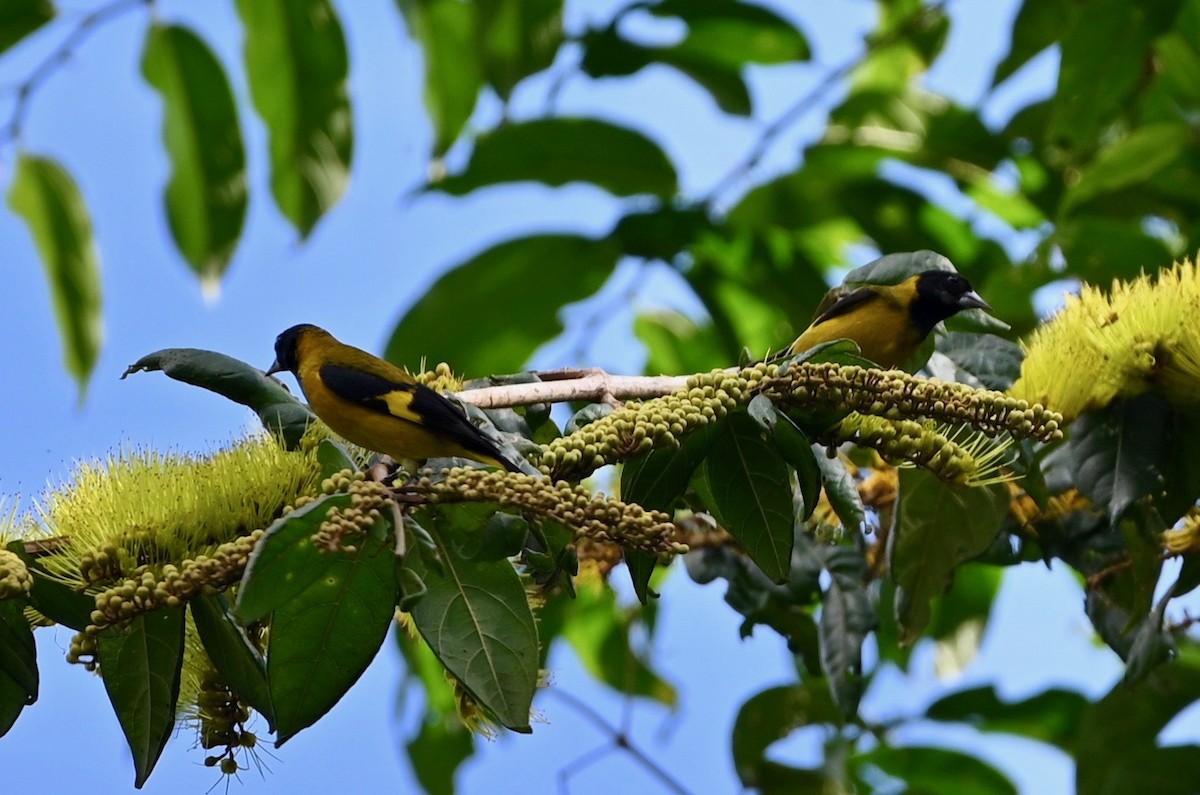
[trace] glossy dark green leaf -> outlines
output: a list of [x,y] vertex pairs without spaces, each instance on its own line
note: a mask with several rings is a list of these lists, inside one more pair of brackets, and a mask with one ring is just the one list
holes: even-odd
[[7,676],[23,690],[25,704],[32,704],[37,700],[39,683],[36,648],[32,630],[24,614],[24,601],[15,599],[0,600],[0,675]]
[[9,0],[0,3],[0,55],[56,16],[54,5],[48,0]]
[[911,644],[921,633],[931,617],[930,601],[945,592],[953,581],[954,571],[958,566],[985,551],[996,538],[1008,509],[1008,492],[1002,485],[971,487],[947,484],[923,468],[901,470],[899,490],[892,529],[888,539],[887,557],[891,576],[897,587],[896,612],[902,630],[901,643]]
[[[491,247],[446,272],[402,318],[387,345],[386,359],[414,368],[422,362],[453,362],[457,371],[479,375],[518,370],[539,346],[558,335],[563,327],[558,314],[562,306],[594,294],[610,276],[620,256],[619,246],[609,238],[596,239],[575,235],[541,235],[510,240]],[[472,322],[447,324],[448,317],[470,318]]]
[[433,531],[443,570],[437,571],[426,563],[427,551],[407,562],[424,581],[428,590],[410,609],[414,625],[448,671],[452,673],[485,709],[489,710],[501,724],[517,732],[530,733],[530,709],[538,675],[538,632],[520,579],[510,562],[504,560],[482,563],[462,559],[448,542],[454,528],[444,521],[434,521]]
[[617,602],[615,592],[601,581],[595,580],[580,584],[575,600],[567,606],[561,634],[571,645],[583,666],[593,677],[621,693],[652,699],[672,709],[677,705],[677,694],[675,688],[650,667],[634,649],[631,640],[632,625]]
[[1164,625],[1164,611],[1172,596],[1168,591],[1155,608],[1147,613],[1136,630],[1125,661],[1126,665],[1123,681],[1128,685],[1134,685],[1143,680],[1148,674],[1173,657],[1178,649],[1173,635]]
[[823,457],[824,453],[815,453],[808,438],[795,422],[783,412],[771,407],[775,420],[772,437],[777,450],[796,473],[798,490],[794,500],[798,508],[796,515],[797,520],[804,521],[811,516],[816,507],[822,487],[822,469],[817,460],[818,455]]
[[1091,703],[1083,694],[1063,689],[1049,689],[1023,700],[1012,702],[1001,700],[994,686],[988,685],[952,693],[937,700],[927,709],[926,718],[937,721],[966,723],[982,731],[1015,734],[1051,744],[1069,752],[1083,715]]
[[799,685],[772,687],[753,696],[741,706],[736,717],[731,737],[733,762],[742,786],[749,788],[762,788],[768,779],[782,772],[769,769],[772,764],[766,757],[766,753],[771,744],[786,737],[796,729],[814,725],[840,725],[841,716],[828,691],[819,681]]
[[1009,50],[1001,62],[996,65],[991,84],[994,88],[1008,78],[1035,56],[1056,42],[1065,30],[1071,18],[1071,3],[1067,0],[1024,0],[1013,25]]
[[994,767],[973,756],[949,749],[932,747],[890,747],[882,746],[864,754],[850,758],[850,768],[861,778],[865,767],[875,768],[905,783],[907,792],[918,793],[954,792],[963,795],[1017,795],[1017,790],[1010,780]]
[[866,589],[866,562],[861,553],[852,546],[825,547],[821,551],[825,566],[831,574],[829,586],[822,595],[822,608],[819,625],[821,665],[834,700],[847,720],[852,720],[857,713],[859,701],[865,688],[862,666],[862,647],[866,637],[875,627],[875,611]]
[[999,336],[958,332],[952,332],[938,338],[937,350],[949,358],[964,375],[956,380],[965,381],[975,377],[983,387],[1002,391],[1008,389],[1019,375],[1024,354],[1020,346]]
[[320,468],[320,475],[322,479],[330,477],[345,469],[356,470],[358,466],[354,459],[343,444],[331,438],[324,438],[317,445],[317,458]]
[[377,654],[392,623],[399,589],[394,552],[390,543],[369,536],[357,542],[358,552],[319,553],[328,562],[322,575],[272,611],[267,653],[267,674],[279,745],[326,714],[359,678]]
[[1115,524],[1136,501],[1161,490],[1167,465],[1171,409],[1164,398],[1153,393],[1113,403],[1105,409],[1085,413],[1073,423],[1069,450],[1075,463],[1075,486],[1093,502],[1107,511],[1110,522]]
[[1195,144],[1191,129],[1185,124],[1164,122],[1136,128],[1130,134],[1103,150],[1087,168],[1082,171],[1078,180],[1069,189],[1063,199],[1063,212],[1065,213],[1095,197],[1146,181],[1165,169],[1185,151]]
[[652,194],[666,199],[678,190],[676,172],[671,162],[659,146],[639,132],[597,119],[556,117],[503,125],[478,138],[465,170],[430,184],[430,189],[461,196],[486,186],[512,182],[533,181],[556,187],[576,182],[593,184],[617,196]]
[[53,159],[23,153],[17,160],[7,201],[12,210],[23,218],[32,235],[45,269],[62,342],[66,370],[76,379],[81,399],[89,377],[99,355],[103,334],[101,318],[101,292],[98,256],[87,209],[78,187],[66,170]]
[[277,381],[251,365],[224,354],[200,349],[184,348],[168,348],[146,355],[128,367],[121,378],[139,372],[161,371],[170,378],[207,389],[254,410],[268,430],[280,436],[291,450],[295,448],[304,432],[315,419],[310,410]]
[[517,84],[526,77],[537,73],[551,66],[563,40],[562,21],[563,0],[476,0],[478,47],[486,80],[503,99],[507,99]]
[[27,694],[25,688],[0,670],[0,739],[4,736],[12,727],[27,704]]
[[272,612],[313,588],[316,583],[327,576],[341,556],[321,552],[311,540],[333,508],[344,509],[351,505],[351,496],[347,494],[332,494],[317,499],[277,520],[266,529],[251,555],[239,586],[234,612],[240,622],[245,625],[266,619]]
[[189,601],[192,617],[199,637],[214,667],[229,687],[273,725],[273,711],[263,655],[250,640],[242,626],[235,619],[224,594],[198,596]]
[[440,157],[454,144],[473,112],[479,92],[483,85],[483,67],[476,41],[476,5],[458,0],[397,0],[410,36],[421,46],[424,57],[424,102],[434,130],[433,157]]
[[102,679],[131,751],[135,768],[135,786],[139,788],[145,783],[159,758],[174,728],[184,654],[185,610],[181,607],[158,610],[138,616],[124,629],[101,634],[97,639],[97,655]]
[[[1114,795],[1118,792],[1140,791],[1180,795],[1195,790],[1195,778],[1186,775],[1186,770],[1160,769],[1160,765],[1171,761],[1171,753],[1180,749],[1159,749],[1156,742],[1159,732],[1179,714],[1200,699],[1200,654],[1194,644],[1181,645],[1179,657],[1171,663],[1157,668],[1145,679],[1133,686],[1118,682],[1112,690],[1082,714],[1074,748],[1077,773],[1075,790],[1082,795]],[[1113,789],[1118,782],[1123,788]]]
[[148,27],[141,65],[143,76],[161,95],[163,106],[163,138],[173,168],[165,193],[166,215],[177,247],[208,289],[214,290],[228,266],[244,224],[248,200],[244,150],[235,101],[229,82],[217,57],[197,35],[183,26],[155,24]]
[[86,626],[91,623],[91,613],[95,608],[94,596],[79,592],[49,575],[37,559],[26,551],[24,541],[14,540],[5,546],[8,550],[19,556],[33,575],[33,583],[29,596],[29,604],[50,620],[78,631],[83,631]]
[[787,578],[794,539],[793,532],[795,522],[789,467],[771,442],[764,439],[761,427],[744,412],[729,414],[723,423],[723,430],[714,439],[708,455],[698,469],[692,482],[702,502],[717,521],[737,539],[750,557],[770,579],[780,583]]
[[333,5],[327,0],[238,0],[238,8],[246,34],[244,55],[248,80],[255,107],[267,127],[270,138],[272,190],[277,206],[304,238],[308,236],[320,219],[341,197],[348,184],[353,148],[353,126],[348,90],[348,57],[342,29]]

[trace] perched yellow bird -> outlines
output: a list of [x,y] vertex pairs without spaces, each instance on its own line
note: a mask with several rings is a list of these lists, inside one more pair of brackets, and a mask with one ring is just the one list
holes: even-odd
[[968,280],[956,273],[942,270],[926,270],[895,285],[867,284],[842,294],[832,291],[822,304],[814,321],[792,344],[787,355],[799,354],[821,344],[840,339],[851,339],[859,345],[862,356],[887,369],[898,367],[913,355],[937,324],[965,309],[979,308],[990,312],[990,307],[973,289]]
[[520,467],[505,458],[494,442],[470,421],[460,408],[395,365],[352,346],[346,345],[318,326],[303,324],[286,329],[275,341],[276,358],[266,374],[289,371],[295,375],[314,413],[332,430],[354,444],[386,454],[398,460],[459,456],[518,472]]

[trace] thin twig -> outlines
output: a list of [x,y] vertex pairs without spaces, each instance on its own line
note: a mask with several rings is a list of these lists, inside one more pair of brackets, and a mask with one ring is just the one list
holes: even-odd
[[56,49],[34,68],[27,78],[14,88],[16,98],[9,120],[0,131],[0,143],[17,141],[20,137],[32,95],[60,68],[71,59],[85,40],[103,24],[138,5],[151,5],[154,0],[116,0],[86,15]]
[[538,382],[511,384],[463,390],[455,394],[459,399],[483,409],[490,409],[553,402],[577,401],[608,402],[659,397],[686,387],[688,376],[625,376],[611,375],[602,370],[567,369],[552,371],[541,371],[534,373],[542,380]]

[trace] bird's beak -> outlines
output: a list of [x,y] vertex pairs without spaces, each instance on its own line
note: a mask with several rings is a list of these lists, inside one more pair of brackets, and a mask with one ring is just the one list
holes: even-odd
[[284,371],[286,369],[276,360],[271,364],[270,368],[265,371],[265,375],[270,376],[277,373]]
[[958,304],[961,309],[966,309],[977,308],[989,312],[993,311],[990,306],[976,291],[970,291],[961,297]]

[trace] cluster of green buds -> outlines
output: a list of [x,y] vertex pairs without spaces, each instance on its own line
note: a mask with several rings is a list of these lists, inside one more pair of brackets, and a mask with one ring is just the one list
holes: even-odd
[[320,527],[313,537],[314,544],[318,549],[329,552],[343,551],[354,554],[358,548],[353,542],[358,539],[380,520],[383,511],[391,509],[394,505],[389,488],[381,483],[364,479],[363,473],[343,470],[322,483],[322,490],[328,493],[347,493],[351,495],[351,505],[344,508],[336,506],[330,509]]
[[83,553],[78,563],[82,583],[90,584],[110,581],[122,577],[124,572],[133,570],[136,566],[132,561],[132,556],[126,548],[110,541],[93,550]]
[[780,404],[804,408],[825,407],[840,411],[853,411],[896,421],[925,418],[952,425],[967,424],[991,436],[1007,432],[1018,438],[1031,438],[1049,442],[1062,438],[1061,415],[1044,407],[994,391],[973,388],[963,384],[924,378],[896,370],[887,371],[832,363],[803,362],[792,366],[765,381],[760,391]]
[[462,387],[462,379],[455,375],[448,363],[440,361],[433,370],[412,374],[415,380],[433,389],[440,391],[459,391]]
[[97,594],[89,625],[75,637],[80,643],[77,650],[74,641],[67,660],[89,664],[83,658],[94,651],[94,644],[84,643],[84,638],[92,638],[109,626],[124,626],[135,617],[157,609],[175,607],[202,593],[224,589],[240,580],[253,549],[264,531],[257,530],[249,535],[221,545],[211,554],[185,560],[178,566],[167,564],[156,570],[150,567],[143,567],[132,576]]
[[945,481],[971,485],[982,485],[1009,479],[1002,467],[1005,452],[1009,446],[1009,440],[997,443],[970,426],[963,425],[952,431],[929,420],[890,420],[882,417],[852,413],[823,435],[820,441],[833,445],[848,442],[875,449],[886,462],[908,462],[926,468]]
[[33,581],[32,576],[25,564],[17,554],[5,549],[0,549],[0,600],[26,597],[32,587]]
[[632,403],[592,422],[574,433],[555,439],[546,446],[538,464],[542,470],[554,477],[581,477],[602,466],[630,458],[653,447],[677,447],[686,435],[723,417],[731,410],[748,401],[755,387],[765,378],[777,370],[777,365],[760,364],[740,371],[718,371],[692,376],[685,387],[671,394],[639,403]]
[[257,737],[253,732],[247,731],[245,725],[251,715],[251,709],[214,671],[210,671],[202,678],[196,700],[199,722],[199,739],[201,747],[208,751],[221,748],[221,753],[207,755],[203,764],[209,767],[218,767],[224,775],[233,775],[239,770],[236,754],[242,750],[253,750],[257,743]]
[[493,503],[518,508],[531,515],[556,521],[573,530],[576,536],[615,543],[653,554],[683,554],[688,548],[674,540],[675,527],[668,514],[644,509],[638,505],[594,495],[581,485],[523,474],[476,468],[443,469],[438,480],[425,476],[402,487],[402,491],[415,491],[427,495],[430,502],[439,503],[468,501]]

